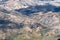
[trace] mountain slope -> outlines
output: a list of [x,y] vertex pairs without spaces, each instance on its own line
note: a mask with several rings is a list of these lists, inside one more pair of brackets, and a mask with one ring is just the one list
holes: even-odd
[[[4,0],[0,1],[0,40],[58,40],[56,39],[60,38],[60,3],[58,1],[60,0],[55,1],[57,0],[49,0],[51,1],[47,0]],[[56,5],[57,4],[59,5]]]

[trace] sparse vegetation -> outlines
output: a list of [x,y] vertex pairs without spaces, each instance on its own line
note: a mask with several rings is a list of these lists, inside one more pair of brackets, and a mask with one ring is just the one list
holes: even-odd
[[[60,30],[59,28],[60,28],[60,24],[59,21],[60,21],[60,18],[59,18],[60,16],[58,14],[55,14],[55,13],[46,13],[46,14],[41,14],[41,15],[39,14],[37,15],[36,13],[35,15],[31,15],[32,17],[26,16],[21,14],[21,15],[18,15],[18,13],[17,14],[14,14],[15,12],[13,12],[13,14],[4,14],[4,13],[0,13],[1,16],[0,17],[2,20],[0,20],[1,21],[5,22],[5,23],[0,22],[0,32],[1,34],[0,35],[1,37],[0,37],[1,39],[5,39],[5,40],[57,40],[55,36],[56,34],[55,33],[58,28]],[[14,15],[13,14],[14,14]],[[59,31],[60,32],[60,31]],[[59,34],[60,35],[60,34]]]

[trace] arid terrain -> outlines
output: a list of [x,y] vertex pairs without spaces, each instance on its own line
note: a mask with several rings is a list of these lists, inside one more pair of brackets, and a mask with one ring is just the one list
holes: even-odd
[[26,2],[26,0],[22,0],[18,1],[20,0],[14,0],[16,1],[12,0],[7,1],[7,0],[5,1],[7,2],[4,1],[0,2],[0,40],[58,40],[60,37],[60,6],[57,7],[57,6],[52,5],[48,3],[49,4],[43,4],[45,3],[38,4],[36,0],[34,4],[34,1],[29,0],[29,1]]

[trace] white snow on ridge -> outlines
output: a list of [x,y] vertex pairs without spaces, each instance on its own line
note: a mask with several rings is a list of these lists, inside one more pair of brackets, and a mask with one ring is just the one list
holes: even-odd
[[55,6],[60,6],[60,0],[38,0],[35,2],[39,5],[43,4],[44,6],[47,2],[48,3]]

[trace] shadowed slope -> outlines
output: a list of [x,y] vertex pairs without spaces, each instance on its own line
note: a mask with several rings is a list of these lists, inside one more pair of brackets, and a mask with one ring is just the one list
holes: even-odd
[[26,8],[16,9],[15,11],[19,12],[23,14],[28,15],[35,13],[41,12],[46,13],[51,11],[54,12],[60,12],[60,7],[57,7],[52,5],[46,4],[48,5],[43,5],[42,7],[42,5],[30,6]]

